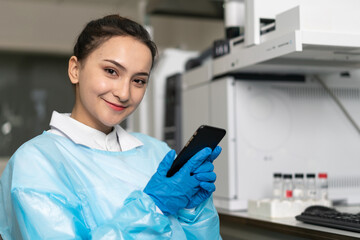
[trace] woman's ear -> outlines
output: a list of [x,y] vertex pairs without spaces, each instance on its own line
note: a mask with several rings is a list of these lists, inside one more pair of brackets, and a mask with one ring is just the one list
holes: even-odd
[[79,78],[80,62],[78,61],[76,56],[71,56],[71,58],[69,60],[68,69],[68,73],[70,80],[72,83],[73,84],[77,84],[79,82]]

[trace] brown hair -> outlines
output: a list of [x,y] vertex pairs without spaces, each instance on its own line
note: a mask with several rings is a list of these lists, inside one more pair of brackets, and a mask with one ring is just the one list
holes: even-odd
[[103,43],[109,39],[114,36],[130,36],[145,44],[150,50],[152,55],[152,66],[157,52],[157,48],[155,44],[151,39],[149,34],[146,29],[139,24],[129,19],[122,17],[118,15],[109,15],[102,18],[89,22],[80,34],[74,47],[74,51],[73,55],[80,61],[84,59],[93,51]]

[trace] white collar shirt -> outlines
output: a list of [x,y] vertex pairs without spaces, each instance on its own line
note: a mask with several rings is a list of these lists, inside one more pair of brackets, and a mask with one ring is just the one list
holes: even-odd
[[66,137],[74,142],[74,143],[83,145],[92,148],[102,150],[115,152],[118,151],[126,151],[137,147],[143,145],[141,141],[132,135],[128,133],[119,125],[115,125],[112,131],[108,135],[96,129],[90,127],[70,117],[70,113],[63,113],[61,114],[55,111],[53,111],[50,123],[50,128],[49,132]]

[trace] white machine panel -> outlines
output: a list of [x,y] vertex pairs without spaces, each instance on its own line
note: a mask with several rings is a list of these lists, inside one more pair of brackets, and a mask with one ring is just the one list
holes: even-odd
[[182,142],[186,143],[193,134],[198,127],[203,124],[209,124],[209,112],[210,108],[209,103],[210,96],[209,95],[209,90],[210,86],[208,84],[204,85],[198,85],[198,86],[194,88],[190,88],[186,91],[182,91],[182,107],[183,105],[182,118]]
[[[360,202],[360,175],[358,169],[360,169],[360,135],[333,100],[317,81],[311,80],[304,82],[288,82],[236,80],[232,77],[226,77],[210,82],[210,105],[203,105],[209,113],[208,123],[227,128],[227,137],[222,141],[223,153],[215,162],[215,170],[218,176],[217,183],[217,190],[214,194],[214,202],[217,207],[232,210],[246,209],[248,199],[258,199],[271,196],[272,188],[272,176],[274,172],[291,173],[310,173],[327,172],[329,176],[329,197],[334,200],[340,200],[344,198],[349,202]],[[350,79],[343,79],[336,81],[325,81],[356,122],[360,124],[360,82]],[[185,89],[184,94],[195,97],[200,101],[203,96],[208,97],[208,91],[205,95],[200,89],[209,91],[203,84],[200,88]],[[187,113],[182,121],[184,125],[195,129],[200,122]],[[190,110],[194,113],[191,103],[182,105],[185,113]]]
[[[216,81],[211,84],[210,93],[210,124],[227,129],[236,129],[235,120],[235,105],[232,103],[235,96],[234,79],[229,78],[223,81]],[[237,199],[237,181],[233,181],[236,177],[236,131],[227,131],[226,135],[219,145],[223,148],[222,154],[218,157],[214,163],[216,173],[226,173],[226,177],[222,176],[217,178],[217,186],[229,186],[225,188],[217,188],[216,195],[220,198],[228,199],[227,198]]]

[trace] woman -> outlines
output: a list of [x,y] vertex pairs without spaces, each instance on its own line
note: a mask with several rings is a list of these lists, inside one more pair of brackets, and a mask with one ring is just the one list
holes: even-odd
[[220,154],[221,148],[217,147],[213,152],[208,148],[203,149],[190,159],[184,167],[171,178],[165,176],[175,158],[175,152],[164,143],[145,135],[137,133],[128,133],[118,125],[138,107],[145,93],[156,52],[156,46],[150,39],[148,33],[139,24],[117,15],[111,15],[90,22],[81,33],[74,48],[74,55],[70,58],[68,72],[70,80],[75,87],[75,104],[71,114],[53,113],[49,130],[22,145],[11,158],[2,176],[0,183],[0,233],[4,239],[189,239],[219,239],[219,220],[211,199],[216,177],[212,162]]

